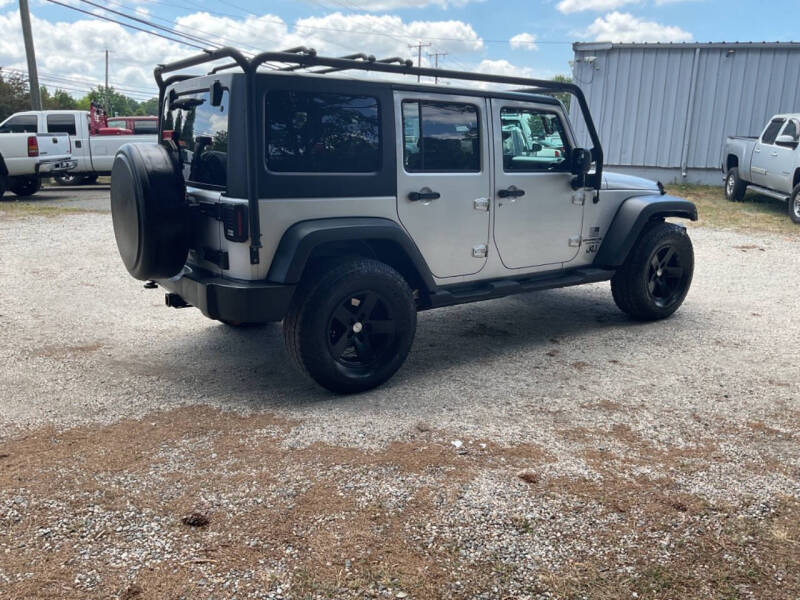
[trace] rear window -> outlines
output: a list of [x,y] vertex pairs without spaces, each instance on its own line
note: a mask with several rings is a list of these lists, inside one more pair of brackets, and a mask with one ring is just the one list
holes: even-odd
[[480,157],[480,136],[477,107],[473,105],[449,102],[413,101],[404,101],[402,104],[403,128],[404,166],[407,172],[477,172],[481,170]]
[[169,134],[179,147],[186,182],[219,188],[227,187],[228,122],[229,90],[223,90],[221,106],[211,106],[209,91],[180,95],[166,106],[162,129],[165,139]]
[[267,129],[266,155],[268,170],[275,172],[348,173],[370,173],[380,170],[381,140],[379,103],[377,98],[369,96],[290,91],[270,91],[266,99]]
[[0,133],[37,133],[37,115],[20,115],[9,118],[0,128]]
[[137,120],[133,122],[133,129],[134,133],[141,134],[157,134],[157,120]]
[[47,115],[47,128],[49,133],[66,133],[73,136],[76,135],[75,116],[70,114],[68,115]]
[[107,121],[107,127],[112,128],[127,129],[127,121],[124,119],[111,119]]

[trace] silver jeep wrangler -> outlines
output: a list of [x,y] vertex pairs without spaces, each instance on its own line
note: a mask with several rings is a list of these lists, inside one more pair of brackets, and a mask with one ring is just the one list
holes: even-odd
[[[522,78],[413,67],[409,60],[358,55],[336,58],[318,56],[313,49],[298,48],[246,58],[235,49],[225,48],[155,68],[160,94],[159,145],[131,144],[120,149],[113,166],[111,196],[114,231],[121,256],[131,276],[165,288],[168,307],[197,306],[207,316],[233,326],[282,320],[287,350],[296,364],[322,386],[340,393],[363,391],[387,381],[405,361],[415,334],[417,311],[531,291],[609,280],[616,305],[635,319],[649,320],[669,317],[682,303],[693,279],[693,249],[685,228],[664,221],[666,217],[698,218],[693,203],[666,195],[660,183],[603,173],[603,151],[584,97],[576,85]],[[387,73],[489,83],[487,90],[338,76],[345,71]],[[594,148],[580,149],[562,104],[549,94],[571,92],[580,107]],[[229,58],[202,77],[170,73]]]

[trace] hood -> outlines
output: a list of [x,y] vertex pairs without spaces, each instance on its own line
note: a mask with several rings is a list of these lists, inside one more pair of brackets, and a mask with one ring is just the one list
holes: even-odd
[[614,190],[644,190],[660,192],[658,184],[654,181],[638,177],[611,172],[603,171],[603,189]]

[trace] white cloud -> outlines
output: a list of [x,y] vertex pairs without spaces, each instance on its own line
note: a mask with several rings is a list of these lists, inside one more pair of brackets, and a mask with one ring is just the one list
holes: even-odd
[[613,12],[598,18],[585,30],[581,37],[592,38],[597,41],[624,42],[680,42],[691,41],[693,38],[692,34],[676,26],[663,25],[656,22],[640,19],[628,13]]
[[514,36],[510,39],[510,44],[513,49],[538,50],[538,48],[535,42],[536,36],[529,33],[521,33]]
[[452,7],[462,7],[472,2],[481,2],[486,0],[350,0],[347,4],[350,9],[374,12],[405,9],[417,9],[432,6],[442,9],[446,9]]
[[[267,49],[279,49],[302,45],[316,48],[320,54],[339,55],[362,51],[380,58],[391,56],[416,59],[416,52],[408,47],[418,40],[434,42],[428,50],[448,53],[460,60],[445,59],[446,65],[466,71],[545,77],[552,76],[503,60],[485,59],[486,45],[470,24],[459,20],[406,21],[395,15],[349,14],[334,13],[324,16],[301,19],[292,24],[274,15],[253,16],[240,19],[213,16],[203,11],[177,18],[174,27],[191,35],[238,47],[250,53]],[[77,96],[103,81],[105,47],[111,51],[111,82],[124,93],[140,90],[134,97],[157,93],[152,70],[157,64],[176,60],[198,52],[198,50],[140,32],[131,31],[116,24],[88,18],[69,23],[44,20],[34,16],[33,25],[41,82],[52,89],[60,87]],[[18,12],[14,10],[0,17],[0,65],[21,70],[26,69]],[[535,47],[535,37],[529,34],[515,35],[513,47]],[[423,50],[423,65],[429,65],[430,61]],[[453,86],[467,84],[452,81]]]
[[612,10],[626,5],[639,3],[640,0],[561,0],[555,7],[564,14],[587,11],[603,11]]

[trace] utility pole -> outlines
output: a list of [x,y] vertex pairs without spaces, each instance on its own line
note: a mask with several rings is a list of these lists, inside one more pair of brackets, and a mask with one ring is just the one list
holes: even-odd
[[[443,57],[448,55],[448,53],[442,52],[436,52],[428,54],[429,58],[434,58],[435,64],[435,68],[438,69],[439,65],[439,57],[441,56]],[[435,77],[435,83],[438,84],[438,77]]]
[[[421,40],[418,44],[414,45],[409,45],[409,48],[412,49],[416,48],[418,51],[418,59],[417,68],[421,67],[421,63],[422,49],[425,47],[430,47],[432,43],[423,43]],[[420,75],[418,75],[418,82],[422,81]]]
[[109,53],[108,49],[105,49],[105,86],[104,90],[105,102],[105,110],[107,116],[110,108],[109,103]]
[[26,53],[28,70],[28,76],[32,109],[35,110],[42,110],[41,98],[32,33],[28,0],[19,0],[20,14],[22,25],[24,44]]

